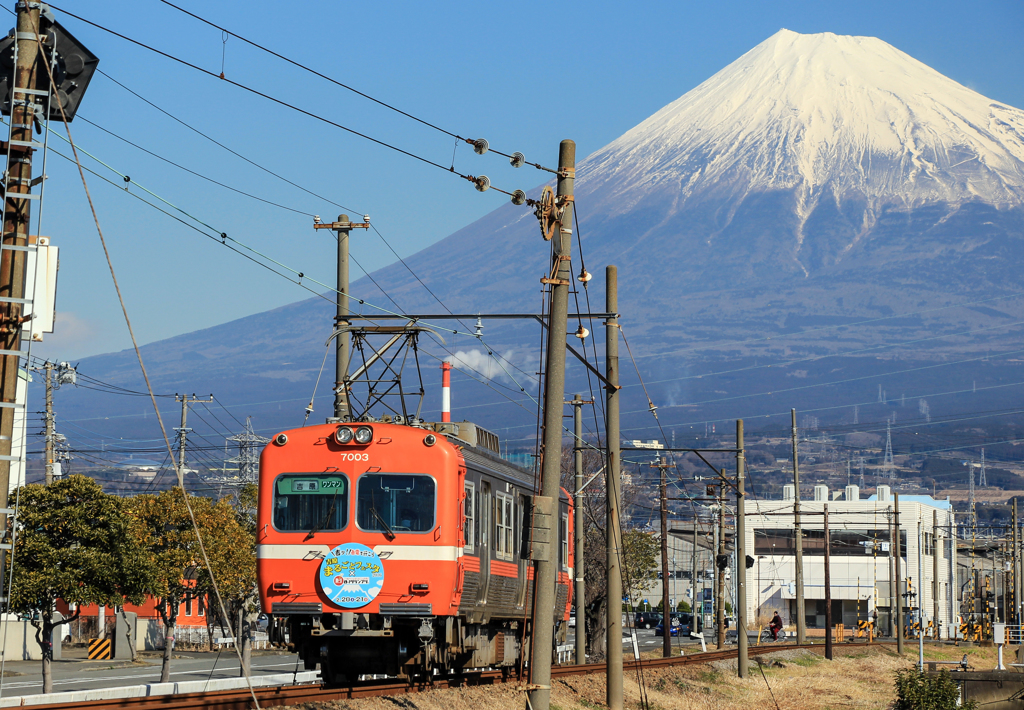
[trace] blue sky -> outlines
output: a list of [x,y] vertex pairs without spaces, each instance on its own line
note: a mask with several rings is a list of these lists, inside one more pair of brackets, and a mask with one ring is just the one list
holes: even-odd
[[[501,152],[523,151],[529,160],[553,165],[561,138],[574,138],[581,157],[591,153],[692,88],[780,29],[876,36],[991,99],[1023,109],[1024,5],[1018,2],[918,2],[516,3],[282,3],[179,1],[188,10],[456,134],[485,137]],[[504,203],[500,192],[479,193],[463,180],[194,71],[56,12],[58,18],[101,59],[100,70],[174,115],[262,166],[359,214],[368,213],[388,241],[403,256],[417,252]],[[326,232],[313,232],[310,214],[333,218],[340,210],[246,164],[140,101],[103,75],[94,77],[79,116],[200,174],[298,211],[276,208],[213,185],[156,159],[79,119],[71,125],[76,143],[116,169],[153,192],[214,228],[324,283],[333,280],[333,246]],[[138,338],[144,343],[210,326],[308,297],[307,293],[133,198],[117,175],[89,159],[85,164],[117,184],[87,176]],[[452,164],[453,139],[325,82],[207,27],[156,0],[63,3],[74,13],[219,74],[242,83],[438,163]],[[70,164],[51,153],[41,231],[61,247],[57,330],[35,353],[63,360],[122,349],[130,344],[78,176]],[[487,176],[504,189],[535,187],[545,176],[529,166],[514,171],[500,155],[477,156],[464,144],[455,151],[455,169]],[[395,260],[375,233],[356,235],[353,256],[370,271]]]

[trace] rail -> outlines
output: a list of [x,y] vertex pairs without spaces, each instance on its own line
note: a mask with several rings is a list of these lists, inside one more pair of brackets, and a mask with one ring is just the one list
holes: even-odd
[[[286,684],[254,688],[261,707],[290,706],[360,698],[403,694],[470,685],[492,685],[519,679],[499,671],[485,671],[415,682],[367,681],[341,687],[326,688],[318,683],[294,685]],[[18,707],[31,707],[35,710],[194,710],[198,707],[208,710],[251,710],[253,698],[245,688],[141,697],[125,697],[88,701],[80,699],[56,703],[35,702],[43,696],[22,696]],[[628,672],[703,663],[737,657],[736,648],[674,657],[624,661],[624,670]],[[552,677],[592,674],[602,674],[607,670],[604,663],[580,665],[555,665],[551,670]],[[749,648],[749,655],[754,656],[797,648],[824,651],[824,644],[782,644]],[[864,643],[845,643],[844,648],[869,646]],[[889,642],[871,645],[894,645]]]

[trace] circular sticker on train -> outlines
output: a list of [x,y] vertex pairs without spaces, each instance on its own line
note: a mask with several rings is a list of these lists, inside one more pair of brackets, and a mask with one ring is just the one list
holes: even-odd
[[322,589],[333,604],[345,608],[359,608],[371,602],[380,592],[384,581],[384,568],[381,560],[371,548],[359,543],[345,543],[336,547],[322,560],[319,571],[319,578]]

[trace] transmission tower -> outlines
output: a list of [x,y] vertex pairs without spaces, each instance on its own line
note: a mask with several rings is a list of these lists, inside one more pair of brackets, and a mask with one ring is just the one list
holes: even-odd
[[978,484],[979,487],[987,487],[984,447],[981,451],[980,474]]
[[896,476],[891,443],[891,425],[887,421],[887,432],[886,445],[882,468],[881,477],[891,480],[895,480]]
[[257,483],[258,475],[259,453],[263,445],[269,443],[269,439],[256,435],[251,425],[251,417],[247,417],[244,432],[227,438],[228,441],[237,442],[239,450],[239,456],[227,459],[226,463],[232,463],[238,465],[238,477],[240,484]]

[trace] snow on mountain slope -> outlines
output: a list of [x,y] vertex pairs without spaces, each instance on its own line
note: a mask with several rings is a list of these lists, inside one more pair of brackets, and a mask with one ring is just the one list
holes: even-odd
[[692,90],[587,159],[578,184],[579,192],[599,192],[603,202],[616,201],[614,211],[627,212],[651,193],[672,193],[677,210],[709,198],[735,199],[748,192],[782,189],[797,191],[797,215],[804,218],[824,194],[841,201],[853,193],[866,202],[866,220],[879,205],[895,203],[910,207],[936,201],[955,204],[978,199],[999,207],[1024,204],[1024,111],[996,103],[948,78],[877,38],[844,36],[828,33],[805,35],[783,29]]

